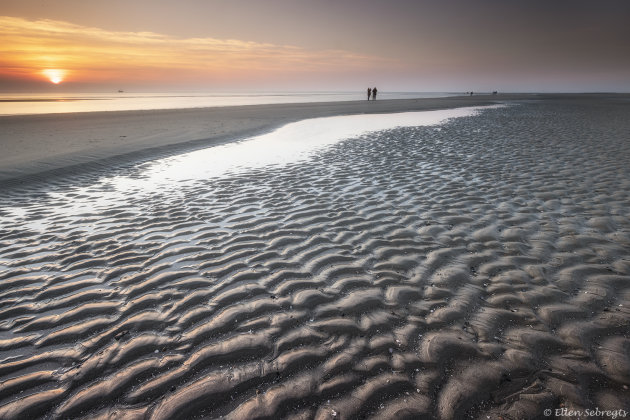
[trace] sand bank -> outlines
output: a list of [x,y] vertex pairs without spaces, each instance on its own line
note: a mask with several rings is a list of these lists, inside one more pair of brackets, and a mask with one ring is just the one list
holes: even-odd
[[86,173],[0,193],[0,418],[181,419],[191,418],[416,419],[541,419],[546,410],[618,410],[630,410],[630,153],[630,102],[560,99],[485,110],[479,115],[454,119],[441,126],[397,128],[343,141],[298,162],[255,169],[232,176],[187,181],[148,194],[134,188],[122,188],[108,200],[101,199],[117,185],[91,182],[93,175]]
[[490,104],[500,100],[531,98],[536,96],[510,96],[506,95],[397,100],[260,105],[168,110],[104,112],[13,116],[0,116],[0,180],[14,178],[109,159],[108,163],[116,163],[111,158],[124,156],[138,158],[160,155],[166,152],[177,152],[243,138],[270,131],[289,122],[310,118],[350,114],[373,113],[386,113]]

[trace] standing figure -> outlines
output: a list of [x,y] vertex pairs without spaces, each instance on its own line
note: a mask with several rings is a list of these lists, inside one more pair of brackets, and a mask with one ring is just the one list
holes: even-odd
[[373,100],[376,100],[377,93],[377,89],[375,86],[372,90],[372,94]]
[[371,94],[372,93],[372,89],[370,88],[368,88],[367,91],[367,99],[369,102]]

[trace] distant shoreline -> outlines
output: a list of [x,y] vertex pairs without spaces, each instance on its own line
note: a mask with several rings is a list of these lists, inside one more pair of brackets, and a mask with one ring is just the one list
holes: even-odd
[[526,100],[561,100],[568,101],[603,100],[630,100],[630,94],[501,94],[495,95],[455,96],[448,97],[367,101],[290,103],[199,108],[126,111],[112,111],[53,114],[0,116],[0,143],[2,150],[0,154],[0,181],[4,187],[34,179],[48,178],[49,176],[136,160],[143,160],[238,140],[268,132],[288,123],[305,119],[342,115],[419,111],[483,105]]
[[[183,109],[272,104],[359,101],[365,99],[365,94],[361,91],[349,92],[267,92],[235,93],[189,92],[135,92],[34,93],[0,94],[0,116],[56,114],[110,111],[124,111],[174,109]],[[463,92],[383,92],[378,100],[403,99],[420,99],[463,96]]]

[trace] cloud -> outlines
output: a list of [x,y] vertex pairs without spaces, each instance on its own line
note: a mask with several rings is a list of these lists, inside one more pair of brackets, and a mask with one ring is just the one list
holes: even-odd
[[33,79],[42,78],[43,69],[57,68],[66,70],[69,80],[88,82],[100,82],[110,80],[139,81],[183,79],[194,81],[205,81],[276,78],[290,75],[352,72],[368,67],[375,68],[396,66],[391,60],[340,50],[311,50],[289,45],[278,45],[231,39],[201,38],[179,38],[151,32],[117,32],[53,20],[40,20],[32,21],[15,17],[0,16],[0,71],[4,78]]

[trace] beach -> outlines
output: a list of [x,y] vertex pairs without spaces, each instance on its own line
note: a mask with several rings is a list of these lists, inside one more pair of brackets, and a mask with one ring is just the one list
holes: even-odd
[[[134,111],[0,117],[0,397],[0,418],[171,419],[181,418],[402,419],[536,419],[556,416],[556,410],[630,412],[630,98],[626,95],[596,95],[497,95],[404,100],[271,105],[179,110]],[[481,109],[437,124],[399,127],[365,133],[330,144],[296,160],[251,168],[238,168],[218,176],[188,176],[150,190],[143,183],[152,172],[177,162],[181,155],[267,133],[299,120],[348,115],[423,111],[475,106]]]
[[293,104],[277,104],[184,109],[98,112],[30,115],[0,116],[0,144],[2,148],[0,155],[0,181],[82,165],[83,170],[104,162],[107,166],[125,160],[130,161],[184,151],[242,139],[270,131],[287,123],[305,119],[338,115],[416,111],[491,104],[502,100],[536,98],[536,95],[502,95],[500,99],[495,96],[487,96],[392,100],[332,102]]

